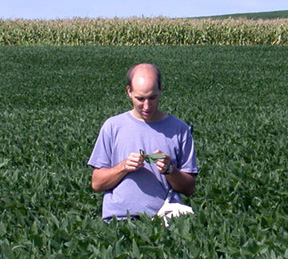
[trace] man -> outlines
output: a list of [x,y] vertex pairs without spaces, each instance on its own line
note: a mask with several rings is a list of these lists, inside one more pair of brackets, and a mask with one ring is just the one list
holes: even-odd
[[[128,85],[126,90],[133,104],[133,110],[109,118],[102,127],[90,158],[87,164],[93,167],[92,180],[92,188],[97,192],[104,192],[102,215],[103,219],[109,221],[114,215],[119,219],[126,219],[128,211],[131,217],[136,217],[142,213],[154,216],[163,204],[171,187],[174,191],[171,201],[183,204],[180,193],[189,196],[194,192],[197,170],[193,139],[187,124],[171,115],[164,114],[158,107],[160,97],[162,93],[161,76],[159,68],[154,65],[144,63],[132,67],[127,74]],[[144,150],[146,154],[155,153],[160,153],[165,156],[154,163],[147,163],[140,153],[140,149]]]

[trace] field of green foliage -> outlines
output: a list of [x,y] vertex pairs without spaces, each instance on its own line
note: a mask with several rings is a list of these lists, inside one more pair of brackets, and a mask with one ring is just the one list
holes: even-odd
[[288,18],[288,10],[281,10],[277,11],[262,12],[246,13],[240,13],[232,14],[220,15],[216,15],[208,17],[197,17],[199,20],[199,18],[203,18],[208,19],[206,18],[219,19],[225,19],[230,18],[237,19],[241,18],[255,20],[271,20],[275,19]]
[[[2,47],[0,54],[0,258],[191,258],[288,258],[288,190],[288,160],[287,107],[288,93],[287,80],[288,76],[287,47],[275,46],[205,46],[183,47],[170,46],[114,47],[43,47]],[[194,207],[195,215],[171,219],[171,228],[165,228],[158,217],[153,222],[145,214],[137,221],[113,222],[109,225],[101,221],[102,194],[92,192],[90,185],[91,170],[86,164],[101,126],[106,118],[131,108],[129,100],[125,93],[125,74],[129,67],[140,62],[153,62],[162,69],[164,89],[160,106],[162,110],[195,125],[194,136],[200,173],[195,196],[183,198],[186,204]]]

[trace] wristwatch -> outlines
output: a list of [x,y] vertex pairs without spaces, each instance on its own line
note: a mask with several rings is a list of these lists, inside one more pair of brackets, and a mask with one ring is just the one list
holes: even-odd
[[170,162],[170,164],[166,172],[162,174],[166,175],[171,174],[173,171],[173,166]]

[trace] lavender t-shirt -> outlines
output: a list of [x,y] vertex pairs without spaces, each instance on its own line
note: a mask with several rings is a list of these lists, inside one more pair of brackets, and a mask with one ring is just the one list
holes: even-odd
[[[172,164],[176,166],[181,171],[189,173],[198,173],[193,140],[187,124],[171,115],[160,121],[152,122],[146,122],[135,119],[128,111],[119,115],[110,118],[104,123],[102,127],[90,158],[87,164],[95,168],[111,168],[127,158],[131,152],[139,152],[140,149],[144,150],[147,154],[152,153],[158,149],[166,154],[170,155]],[[165,176],[160,173],[154,164],[150,164],[145,162],[145,166],[135,171],[128,173],[116,187],[110,190],[105,191],[103,201],[102,216],[104,220],[115,216],[119,218],[126,218],[128,210],[131,217],[143,213],[150,215],[155,215],[163,204],[171,187],[167,181]],[[179,192],[174,192],[171,202],[178,202],[183,203]]]

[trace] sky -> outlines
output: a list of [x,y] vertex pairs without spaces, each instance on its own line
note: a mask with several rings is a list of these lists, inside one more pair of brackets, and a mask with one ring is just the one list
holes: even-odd
[[263,12],[269,11],[288,10],[288,0],[0,0],[0,19],[44,19],[48,20],[53,19],[68,19],[77,17],[86,18],[112,18],[116,17],[120,18],[137,17],[156,17],[161,16],[173,18],[193,17],[240,13]]

